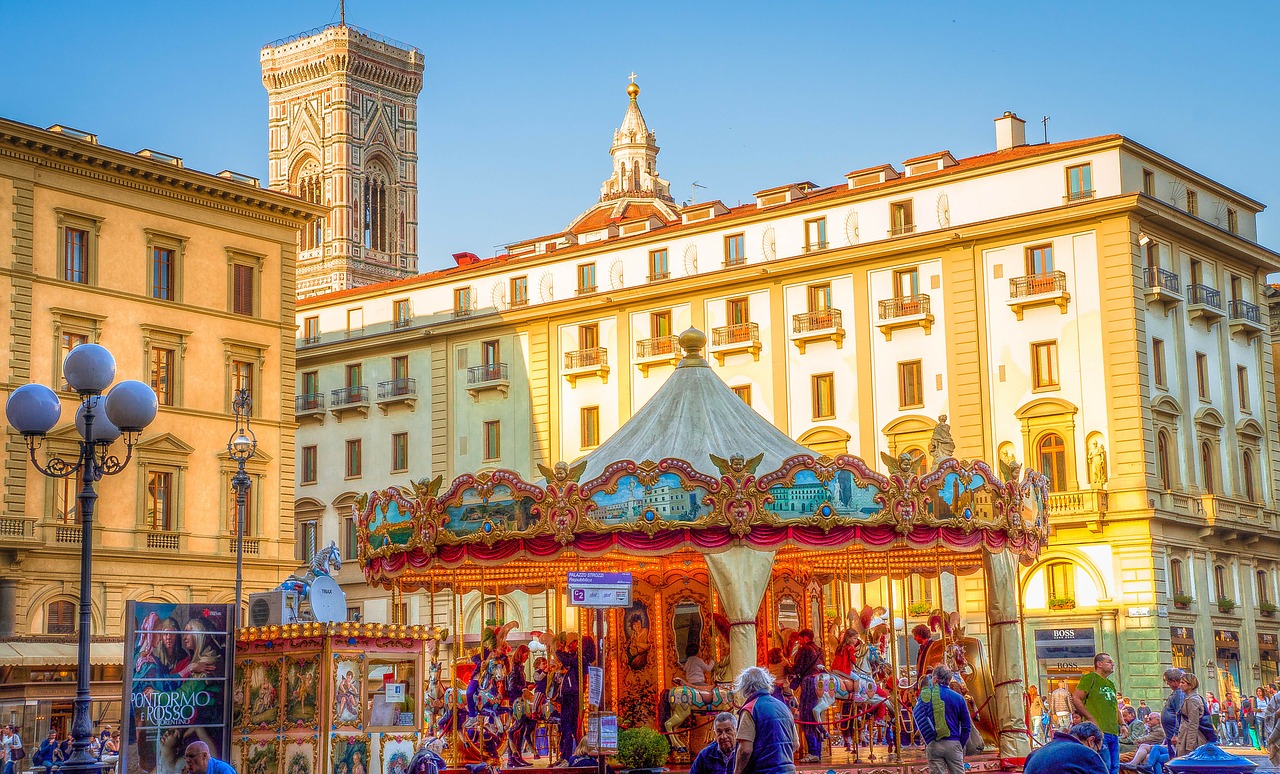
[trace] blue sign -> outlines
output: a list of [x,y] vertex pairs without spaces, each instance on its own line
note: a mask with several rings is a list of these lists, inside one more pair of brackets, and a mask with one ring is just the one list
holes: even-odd
[[570,604],[574,606],[597,608],[627,607],[631,605],[632,582],[632,573],[580,572],[568,572],[567,577]]

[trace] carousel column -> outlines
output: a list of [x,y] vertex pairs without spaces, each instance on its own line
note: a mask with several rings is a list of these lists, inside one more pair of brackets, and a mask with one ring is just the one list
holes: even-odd
[[984,570],[986,574],[986,603],[988,622],[988,637],[991,649],[994,701],[997,723],[999,755],[1003,758],[1025,758],[1030,752],[1029,738],[1025,723],[1023,698],[1024,694],[1023,675],[1024,644],[1019,623],[1020,615],[1018,604],[1018,562],[1013,552],[1004,552],[984,554]]
[[705,556],[710,575],[717,591],[726,616],[730,619],[729,674],[733,680],[744,668],[757,665],[757,651],[756,618],[765,592],[770,584],[775,551],[759,551],[743,545],[737,545],[725,551]]

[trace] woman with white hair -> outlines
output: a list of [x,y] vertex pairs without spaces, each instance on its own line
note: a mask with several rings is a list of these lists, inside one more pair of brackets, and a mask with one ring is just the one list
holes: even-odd
[[744,704],[740,712],[737,734],[738,751],[735,762],[735,774],[795,774],[794,752],[798,739],[798,733],[789,707],[773,696],[774,682],[772,675],[765,668],[752,666],[741,671],[735,683],[735,694]]

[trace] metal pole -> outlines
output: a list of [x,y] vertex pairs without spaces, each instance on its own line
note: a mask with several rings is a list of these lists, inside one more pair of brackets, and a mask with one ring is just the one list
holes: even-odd
[[893,760],[900,760],[901,709],[898,692],[898,646],[896,629],[894,625],[894,608],[893,579],[890,573],[890,567],[886,557],[886,568],[885,573],[887,589],[887,607],[888,611],[891,647],[890,651],[892,676],[890,690],[895,719],[895,729],[892,750]]
[[236,561],[235,600],[233,620],[233,633],[240,628],[243,596],[243,537],[246,525],[246,515],[247,491],[251,481],[244,468],[244,460],[239,460],[238,469],[232,481],[232,485],[236,493],[237,522],[236,543]]
[[[60,770],[70,772],[96,772],[102,770],[102,764],[90,753],[90,743],[93,733],[90,711],[91,649],[91,604],[93,519],[97,496],[94,486],[100,475],[93,441],[80,441],[81,489],[78,495],[82,526],[77,654],[78,658],[72,734],[72,755],[62,766]],[[93,439],[94,408],[92,401],[85,399],[84,404],[84,438]]]

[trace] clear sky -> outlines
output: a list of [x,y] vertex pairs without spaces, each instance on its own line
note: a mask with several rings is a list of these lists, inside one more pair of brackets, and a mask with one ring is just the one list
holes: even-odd
[[[347,22],[418,46],[427,64],[420,106],[421,269],[452,265],[451,254],[463,250],[491,256],[499,245],[560,230],[595,201],[609,168],[608,145],[625,109],[627,74],[637,72],[642,110],[662,149],[657,168],[682,203],[697,180],[699,200],[718,198],[731,205],[766,187],[799,180],[836,184],[847,171],[949,148],[958,158],[994,149],[993,117],[1011,109],[1028,121],[1028,139],[1042,140],[1041,117],[1047,115],[1050,141],[1119,132],[1279,210],[1280,3],[1274,2],[919,2],[467,2],[432,0],[349,0]],[[40,126],[62,123],[97,133],[104,144],[133,151],[146,147],[181,156],[188,167],[213,172],[227,168],[266,178],[266,94],[260,79],[258,52],[267,42],[337,20],[337,0],[108,1],[0,0],[6,59],[0,90],[0,115]],[[1280,250],[1280,214],[1269,211],[1260,216],[1260,242]]]

